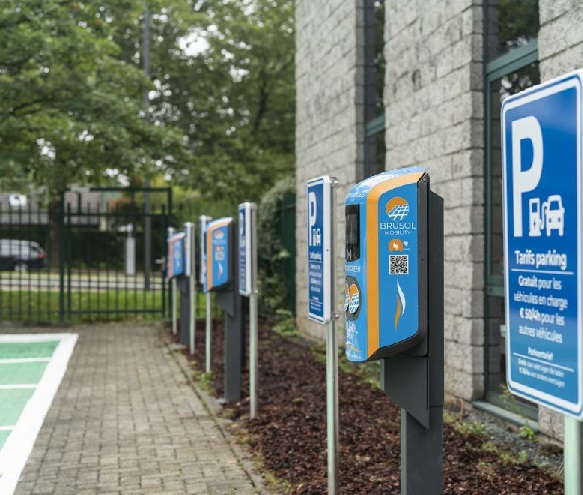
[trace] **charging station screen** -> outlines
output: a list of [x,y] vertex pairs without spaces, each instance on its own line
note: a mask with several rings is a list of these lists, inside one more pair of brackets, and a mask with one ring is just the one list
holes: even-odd
[[346,222],[345,241],[346,251],[345,255],[346,261],[354,261],[360,258],[360,253],[359,213],[359,205],[350,205],[346,207]]

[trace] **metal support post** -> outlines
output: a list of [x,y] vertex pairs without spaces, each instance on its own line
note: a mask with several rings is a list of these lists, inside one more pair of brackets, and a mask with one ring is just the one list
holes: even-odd
[[[230,403],[241,399],[241,379],[243,367],[245,350],[245,329],[242,304],[242,298],[239,293],[239,277],[235,276],[231,287],[228,291],[217,292],[217,301],[224,311],[224,401]],[[239,253],[237,236],[233,236],[231,248],[232,250],[231,259],[234,267],[239,265],[238,259]]]
[[190,287],[188,277],[180,276],[177,281],[177,285],[180,293],[180,342],[183,346],[188,347],[190,343],[190,327],[189,329],[190,322],[191,306]]
[[384,360],[384,365],[382,369],[384,374],[383,389],[401,408],[401,495],[443,495],[443,411],[444,389],[444,333],[443,244],[443,199],[429,191],[428,206],[428,311],[427,355],[415,355],[415,349],[409,354]]
[[336,279],[334,241],[335,243],[334,224],[335,187],[338,183],[337,179],[331,177],[331,197],[330,246],[331,271],[330,278],[331,317],[327,334],[326,365],[327,385],[326,389],[327,401],[327,454],[328,486],[328,495],[336,495],[338,487],[337,477],[338,453],[338,356],[336,326],[336,293],[335,289]]
[[257,414],[257,391],[258,343],[258,295],[256,290],[249,297],[249,344],[250,348],[249,355],[249,362],[250,410],[250,418],[255,418]]
[[188,242],[186,243],[188,252],[184,254],[188,257],[188,266],[189,270],[187,274],[189,289],[189,305],[191,306],[189,316],[189,350],[191,355],[194,355],[195,349],[195,335],[196,313],[196,298],[195,275],[195,241],[194,224],[189,222],[185,223],[185,229]]
[[206,373],[211,373],[211,333],[212,329],[211,312],[211,293],[207,291],[206,296],[206,329],[205,333],[206,341]]
[[581,423],[577,420],[568,416],[564,416],[564,481],[565,495],[583,495],[583,476],[581,472],[582,446],[581,437],[582,432]]
[[[171,302],[171,311],[172,327],[172,331],[173,335],[176,335],[178,331],[177,326],[178,323],[177,318],[177,286],[176,279],[177,278],[173,277],[170,282]],[[176,230],[172,227],[168,227],[168,239],[172,237]],[[166,261],[169,263],[169,260]]]
[[175,336],[177,333],[177,326],[178,322],[177,313],[177,286],[176,279],[172,277],[171,282],[171,290],[172,312],[172,332]]

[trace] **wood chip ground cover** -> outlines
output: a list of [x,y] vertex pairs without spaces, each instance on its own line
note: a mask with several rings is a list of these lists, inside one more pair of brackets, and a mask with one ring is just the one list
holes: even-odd
[[[288,488],[280,490],[290,495],[326,494],[327,490],[326,427],[326,397],[325,364],[313,353],[312,344],[297,338],[282,337],[262,325],[259,340],[259,382],[258,419],[249,420],[249,403],[247,399],[225,406],[225,414],[233,420],[233,427],[264,469]],[[339,495],[383,495],[400,493],[400,411],[382,391],[364,382],[358,375],[339,370]],[[486,443],[486,439],[480,435],[457,431],[451,424],[444,424],[444,494],[515,495],[546,495],[563,493],[563,483],[529,461],[519,463],[516,455],[502,455]],[[223,395],[223,350],[222,325],[215,324],[213,330],[213,375],[211,383],[218,398]],[[200,373],[204,372],[204,325],[197,325],[197,347],[193,364]],[[243,377],[243,397],[248,398],[248,376],[246,371]]]

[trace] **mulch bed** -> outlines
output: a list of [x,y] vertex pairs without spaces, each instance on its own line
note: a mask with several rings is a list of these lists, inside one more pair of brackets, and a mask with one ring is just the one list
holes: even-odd
[[[314,352],[314,344],[298,338],[285,338],[270,330],[268,324],[260,326],[259,351],[258,419],[249,420],[248,375],[244,372],[242,389],[244,400],[224,406],[225,414],[233,420],[233,430],[238,432],[262,467],[291,488],[284,490],[291,495],[327,493],[325,356]],[[383,495],[400,493],[400,411],[381,390],[363,382],[355,365],[355,374],[339,371],[339,495]],[[449,424],[444,424],[444,494],[521,495],[563,494],[563,484],[542,469],[528,463],[516,464],[502,461],[497,453],[483,447],[485,439],[479,435],[460,433]],[[215,322],[213,329],[213,385],[218,398],[223,395],[223,351],[222,324]],[[199,371],[204,371],[204,322],[197,322],[196,351],[193,365]]]

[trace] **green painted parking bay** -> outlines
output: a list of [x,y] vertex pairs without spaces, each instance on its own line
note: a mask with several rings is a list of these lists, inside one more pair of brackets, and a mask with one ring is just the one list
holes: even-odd
[[[0,427],[4,428],[14,426],[17,422],[29,399],[33,396],[35,389],[0,389]],[[0,430],[0,433],[6,433],[6,431]]]
[[47,366],[48,362],[26,362],[6,363],[0,362],[0,386],[5,385],[21,386],[22,385],[34,385],[38,384],[42,377]]
[[77,341],[77,334],[19,334],[9,335],[0,333],[0,494],[5,495],[13,494],[36,438],[66,370],[68,362]]
[[59,343],[58,339],[49,341],[31,342],[0,342],[0,359],[37,358],[50,358],[54,352]]

